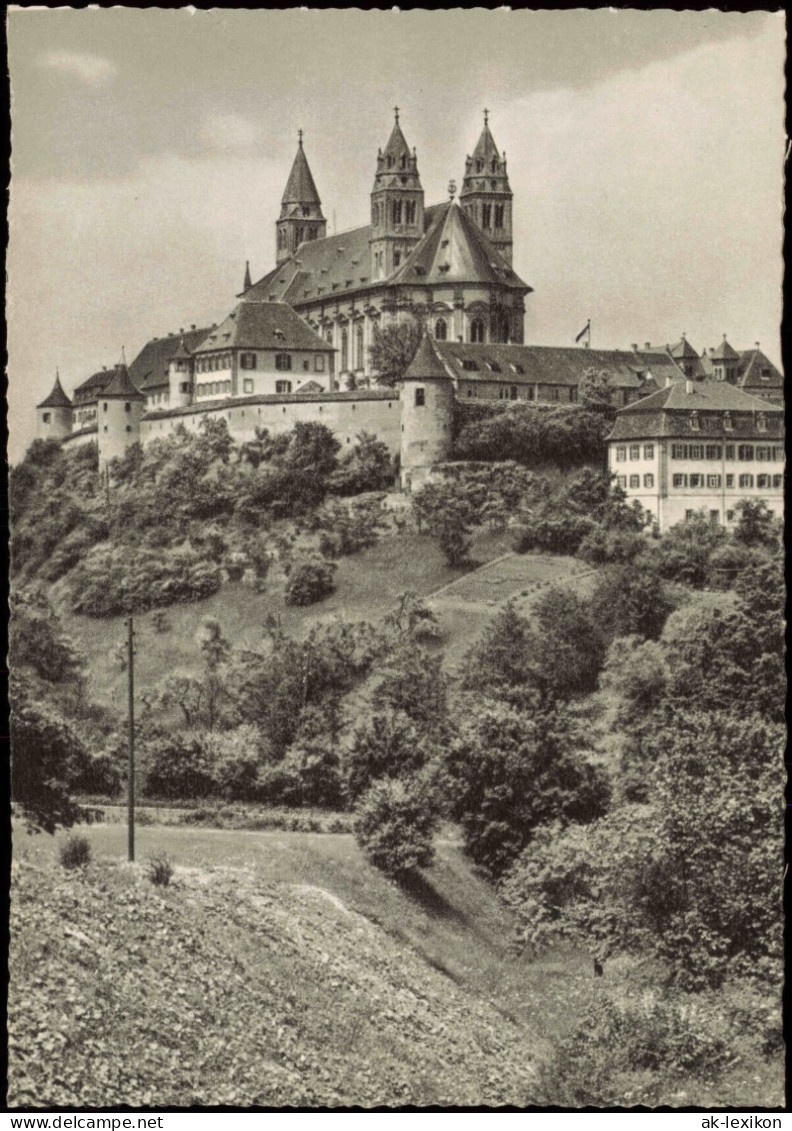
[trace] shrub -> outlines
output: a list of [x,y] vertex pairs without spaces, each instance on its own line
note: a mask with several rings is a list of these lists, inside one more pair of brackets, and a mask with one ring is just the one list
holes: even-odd
[[147,868],[148,879],[156,886],[168,886],[172,878],[174,869],[172,864],[167,855],[163,854],[162,855],[154,856],[148,861]]
[[216,565],[202,560],[192,551],[181,550],[162,552],[140,547],[102,545],[93,550],[71,573],[70,590],[73,611],[91,616],[101,617],[144,611],[151,608],[200,599],[217,591],[221,584],[221,573]]
[[345,759],[344,771],[347,794],[353,801],[365,792],[375,780],[383,778],[397,778],[413,775],[425,765],[428,759],[428,752],[413,721],[401,711],[383,711],[372,715],[369,721],[355,731]]
[[680,1076],[692,1076],[709,1080],[723,1070],[730,1056],[725,1019],[693,998],[682,995],[665,998],[647,993],[641,999],[620,1003],[605,995],[598,997],[587,1008],[570,1035],[560,1042],[540,1070],[541,1099],[544,1104],[574,1107],[589,1106],[655,1106],[661,1099],[665,1085],[678,1085]]
[[370,862],[387,875],[399,879],[406,877],[417,869],[428,866],[433,858],[432,836],[436,820],[428,795],[421,787],[399,781],[383,780],[374,783],[362,798],[356,809],[354,828],[357,841]]
[[168,798],[196,798],[209,796],[214,790],[214,767],[209,754],[200,739],[175,733],[155,736],[145,744],[144,755],[147,766],[144,777],[145,791],[148,796]]
[[90,862],[92,852],[90,842],[86,837],[79,835],[71,835],[63,842],[59,849],[59,859],[63,867],[69,869],[84,867]]
[[290,605],[307,605],[320,601],[335,590],[334,577],[336,565],[322,557],[316,557],[297,559],[291,564],[285,592],[285,602]]
[[208,763],[211,767],[217,793],[227,801],[246,800],[256,800],[258,796],[258,775],[266,752],[263,737],[258,728],[250,724],[244,724],[233,730],[224,732],[210,731],[201,737]]

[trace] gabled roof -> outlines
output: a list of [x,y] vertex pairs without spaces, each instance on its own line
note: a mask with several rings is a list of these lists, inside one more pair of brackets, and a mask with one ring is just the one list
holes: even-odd
[[430,284],[437,283],[478,282],[516,287],[527,293],[532,290],[518,276],[459,205],[450,201],[438,207],[431,227],[412,251],[403,265],[396,270],[388,281],[394,283]]
[[588,369],[605,370],[610,374],[617,388],[640,389],[649,373],[659,382],[672,369],[676,379],[684,380],[681,372],[664,352],[653,353],[582,348],[509,344],[478,344],[435,342],[438,354],[460,380],[544,385],[577,386]]
[[765,386],[769,388],[776,388],[783,387],[784,380],[782,374],[758,347],[747,351],[742,351],[740,363],[738,370],[739,375],[738,384],[743,387],[748,386]]
[[452,380],[452,377],[439,355],[434,341],[428,334],[424,333],[413,358],[403,376],[402,380],[422,380],[437,379]]
[[300,138],[298,148],[282,198],[282,205],[295,204],[313,204],[320,207],[321,203],[303,148],[302,138]]
[[[168,384],[168,368],[170,359],[174,356],[174,350],[179,347],[180,342],[177,336],[172,334],[165,337],[150,339],[129,366],[129,371],[132,381],[139,389],[146,390],[163,387]],[[181,335],[181,341],[190,355],[211,330],[210,327],[185,330]]]
[[240,302],[220,325],[212,329],[194,350],[195,354],[214,352],[226,348],[261,349],[298,349],[332,351],[332,347],[310,328],[304,320],[287,303],[262,300],[254,301],[247,298]]
[[739,360],[739,355],[728,342],[725,336],[719,346],[709,355],[712,360],[726,360],[730,361]]
[[782,409],[748,393],[728,382],[709,379],[703,379],[698,381],[678,382],[659,390],[619,411],[619,416],[658,410],[735,411],[782,412]]
[[143,395],[133,384],[126,364],[122,362],[116,366],[114,374],[111,380],[101,392],[103,398],[123,397],[129,399],[144,399]]
[[54,385],[51,391],[45,399],[37,405],[37,408],[57,408],[61,407],[72,408],[72,403],[62,387],[60,381],[59,374],[56,370],[56,376]]

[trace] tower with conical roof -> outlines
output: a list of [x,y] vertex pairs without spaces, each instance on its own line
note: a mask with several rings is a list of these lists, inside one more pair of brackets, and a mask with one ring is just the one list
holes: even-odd
[[452,448],[455,401],[454,381],[442,361],[432,338],[425,332],[411,362],[400,381],[401,434],[400,471],[402,488],[409,491],[424,483],[434,465],[448,459]]
[[326,221],[323,215],[319,195],[304,151],[302,130],[298,130],[298,148],[282,199],[281,213],[276,225],[277,254],[276,259],[278,264],[293,257],[301,243],[323,238],[326,234]]
[[376,172],[371,197],[372,218],[370,243],[371,253],[371,277],[374,281],[385,278],[402,264],[423,235],[424,227],[424,196],[417,165],[415,150],[410,150],[399,123],[399,110],[396,106],[394,125],[385,149],[378,151]]
[[59,373],[56,369],[55,383],[52,390],[46,398],[37,405],[37,434],[39,439],[53,439],[62,440],[72,432],[73,409],[72,402],[64,391],[60,382]]
[[104,467],[113,459],[122,457],[128,446],[140,441],[140,421],[145,409],[145,396],[136,387],[131,380],[122,349],[122,356],[109,383],[102,389],[97,402],[98,448],[100,469]]
[[513,195],[511,191],[506,168],[506,155],[499,152],[488,124],[489,112],[484,109],[484,127],[472,155],[466,158],[466,166],[460,198],[460,204],[509,264],[512,264],[513,239],[512,232],[512,209]]

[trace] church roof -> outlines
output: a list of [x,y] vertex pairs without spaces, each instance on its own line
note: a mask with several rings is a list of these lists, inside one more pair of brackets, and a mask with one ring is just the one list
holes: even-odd
[[221,323],[210,331],[195,349],[196,354],[213,352],[226,348],[265,349],[298,349],[332,351],[332,347],[314,332],[292,307],[283,302],[261,299],[254,301],[246,296]]
[[110,381],[101,391],[101,397],[122,397],[132,399],[141,399],[143,396],[132,382],[127,365],[122,361],[115,368],[114,374]]
[[37,408],[64,407],[72,408],[72,403],[62,387],[60,381],[59,375],[56,371],[56,376],[54,385],[51,391],[45,399],[37,405]]
[[422,284],[431,283],[480,282],[519,287],[528,293],[532,290],[517,275],[510,266],[458,204],[449,201],[438,207],[432,226],[408,257],[404,264],[390,277],[389,282]]
[[412,154],[400,126],[398,117],[397,116],[389,139],[383,152],[383,156],[388,156],[399,157],[403,155],[410,157]]
[[298,148],[282,198],[282,204],[313,204],[320,206],[321,202],[305,155],[301,138],[300,137]]
[[491,132],[488,125],[486,120],[478,141],[472,155],[473,159],[480,159],[488,162],[494,155],[500,162],[500,155]]
[[424,333],[412,360],[403,376],[402,380],[452,379],[451,375],[439,355],[434,341],[428,334]]
[[665,352],[644,352],[514,344],[482,344],[441,342],[436,342],[437,352],[458,378],[465,381],[500,382],[514,384],[577,386],[588,369],[605,370],[610,374],[617,388],[640,389],[649,375],[659,384],[669,374],[676,380],[683,380],[683,374]]
[[[179,341],[176,335],[171,334],[161,338],[154,338],[147,342],[129,366],[129,371],[132,381],[139,389],[146,390],[167,386],[169,361],[174,355],[174,349]],[[181,333],[180,338],[190,356],[197,345],[211,332],[211,327],[191,329]]]

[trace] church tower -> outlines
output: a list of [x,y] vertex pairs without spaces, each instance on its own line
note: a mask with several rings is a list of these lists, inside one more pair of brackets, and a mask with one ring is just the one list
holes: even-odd
[[326,221],[322,213],[320,199],[304,152],[301,129],[298,134],[298,148],[282,199],[281,215],[276,223],[277,243],[276,263],[280,264],[293,256],[301,243],[326,237]]
[[466,169],[459,201],[464,210],[477,225],[510,265],[512,264],[512,195],[506,169],[506,156],[499,153],[488,124],[488,110],[484,110],[484,127],[472,156],[466,157]]
[[394,127],[384,151],[378,151],[376,175],[371,195],[372,217],[370,245],[371,249],[371,277],[373,281],[385,278],[401,265],[424,234],[424,195],[419,176],[415,151],[410,151],[399,123],[399,111],[396,107]]

